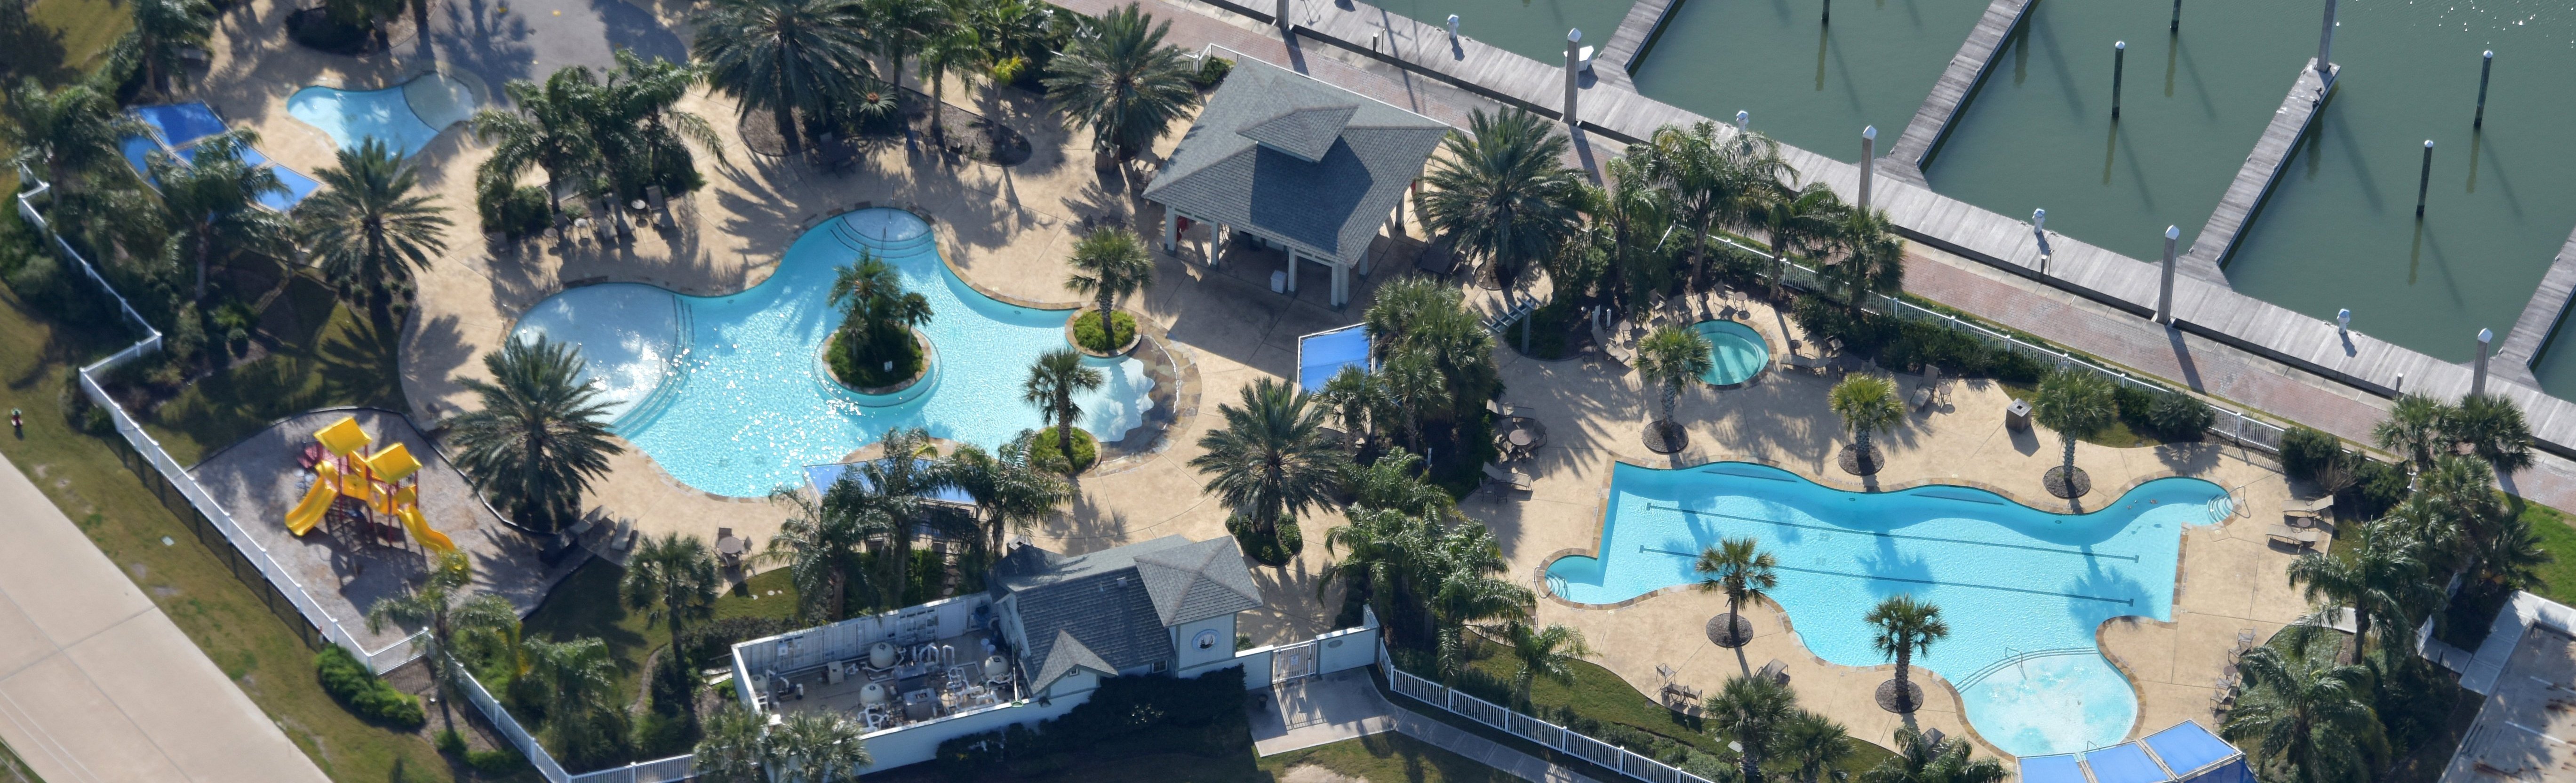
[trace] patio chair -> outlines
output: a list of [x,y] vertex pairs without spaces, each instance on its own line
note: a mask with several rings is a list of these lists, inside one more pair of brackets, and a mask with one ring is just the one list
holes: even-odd
[[1917,384],[1914,393],[1916,407],[1921,408],[1936,402],[1939,395],[1941,373],[1937,365],[1927,365],[1923,379]]
[[676,221],[672,213],[663,187],[658,184],[647,186],[646,195],[652,211],[656,216],[656,224],[662,228],[676,228]]
[[1494,463],[1487,463],[1483,468],[1483,472],[1490,483],[1506,485],[1511,489],[1525,492],[1532,491],[1534,480],[1526,474],[1514,471]]
[[2320,518],[2332,507],[2334,500],[2332,495],[2304,501],[2295,499],[2284,501],[2283,512],[2285,516],[2303,518]]
[[1758,677],[1773,680],[1780,684],[1787,685],[1789,678],[1786,673],[1786,663],[1779,659],[1772,659],[1756,673]]
[[2300,530],[2284,524],[2274,523],[2267,531],[2267,535],[2271,541],[2287,544],[2295,548],[2303,549],[2319,542],[2323,535],[2317,530]]

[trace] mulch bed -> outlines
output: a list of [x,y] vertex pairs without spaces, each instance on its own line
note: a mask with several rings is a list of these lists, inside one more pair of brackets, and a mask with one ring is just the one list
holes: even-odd
[[[1892,679],[1880,683],[1875,692],[1875,701],[1886,712],[1902,714],[1913,710],[1900,710],[1897,700],[1898,681]],[[1924,691],[1920,684],[1908,681],[1904,685],[1910,698],[1911,706],[1918,711],[1924,704]]]
[[2072,500],[2088,494],[2092,486],[2089,476],[2082,468],[2069,468],[2063,465],[2049,469],[2044,475],[2043,482],[2048,492],[2056,498]]
[[1686,448],[1689,442],[1686,427],[1668,420],[1658,420],[1648,424],[1643,433],[1642,441],[1648,449],[1659,454],[1674,454]]
[[1754,635],[1753,625],[1748,619],[1733,613],[1723,613],[1710,618],[1705,630],[1712,643],[1720,647],[1731,649],[1740,647],[1749,642]]
[[1883,452],[1873,443],[1865,454],[1852,446],[1848,445],[1841,450],[1838,460],[1840,469],[1852,476],[1871,476],[1879,472],[1883,466]]

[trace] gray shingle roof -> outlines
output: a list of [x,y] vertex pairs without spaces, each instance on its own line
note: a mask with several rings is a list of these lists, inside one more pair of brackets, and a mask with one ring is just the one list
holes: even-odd
[[1196,217],[1252,230],[1317,255],[1355,264],[1449,129],[1439,122],[1266,63],[1245,58],[1228,76],[1143,196]]
[[[1021,661],[1024,670],[1038,672],[1032,686],[1044,687],[1077,663],[1090,665],[1109,674],[1171,658],[1174,653],[1167,629],[1160,624],[1142,580],[1131,567],[1017,590],[1017,613],[1028,644]],[[1067,639],[1077,641],[1083,650],[1062,652],[1058,647]]]
[[1034,679],[1035,687],[1043,688],[1063,676],[1078,669],[1087,669],[1105,676],[1116,676],[1120,668],[1108,662],[1067,631],[1059,630],[1049,647],[1047,654]]
[[1263,600],[1234,538],[1224,537],[1151,552],[1135,556],[1136,565],[1163,626],[1169,627],[1262,607]]

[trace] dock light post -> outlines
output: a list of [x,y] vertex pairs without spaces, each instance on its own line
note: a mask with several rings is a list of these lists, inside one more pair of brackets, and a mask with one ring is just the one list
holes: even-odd
[[2418,202],[2415,209],[2415,214],[2420,220],[2425,214],[2426,197],[2429,189],[2429,176],[2435,142],[2429,139],[2424,142],[2421,172],[2419,176],[2419,187]]
[[2165,241],[2158,303],[2154,320],[2162,325],[2172,323],[2171,306],[2177,266],[2177,247],[2179,235],[2178,226],[2169,225],[2164,234]]
[[2045,238],[2044,223],[2046,214],[2044,209],[2034,209],[2031,219],[2034,231],[2034,236],[2040,252],[2040,273],[2045,275],[2051,254]]
[[2332,40],[2336,25],[2336,12],[2337,0],[2325,0],[2322,29],[2319,51],[2316,59],[2315,68],[2320,77],[2327,77],[2332,73],[2330,60]]
[[1735,115],[1735,124],[1736,128],[1739,133],[1745,132],[1748,128],[1749,124],[1749,111],[1739,110]]
[[2491,329],[2482,328],[2477,335],[2477,351],[2470,395],[2483,395],[2488,371],[2489,349],[2492,339]]
[[1874,126],[1866,126],[1861,134],[1863,151],[1860,167],[1860,183],[1857,204],[1862,213],[1866,214],[1870,207],[1874,176],[1874,144],[1877,133]]
[[2487,100],[2489,81],[2491,76],[2494,53],[2490,49],[2482,54],[2482,68],[2473,129],[2482,129],[2484,112]]
[[1583,35],[1579,28],[1570,28],[1566,36],[1564,71],[1563,119],[1570,129],[1578,124],[1577,105],[1579,86],[1579,43]]
[[1460,19],[1459,15],[1454,13],[1447,16],[1446,23],[1447,32],[1453,41],[1460,37]]
[[2343,308],[2338,311],[2336,318],[2339,334],[2344,335],[2348,335],[2351,318],[2351,311],[2347,308]]
[[2111,115],[2116,121],[2120,114],[2122,86],[2125,60],[2125,41],[2115,41],[2115,63]]

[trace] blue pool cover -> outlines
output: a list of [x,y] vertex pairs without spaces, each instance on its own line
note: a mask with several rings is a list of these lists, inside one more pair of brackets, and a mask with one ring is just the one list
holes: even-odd
[[2084,759],[2085,765],[2090,768],[2096,783],[2164,783],[2172,779],[2136,742],[2120,744],[2086,753]]
[[132,110],[137,117],[153,129],[163,142],[173,147],[184,146],[198,139],[226,131],[224,123],[205,103],[178,104],[137,107]]
[[2168,768],[2183,776],[2212,767],[2241,755],[2238,750],[2193,721],[2186,721],[2175,726],[2147,737],[2142,740]]
[[[150,128],[152,137],[134,136],[120,140],[120,151],[132,167],[149,182],[148,156],[152,151],[167,150],[181,161],[193,163],[197,141],[225,131],[224,123],[204,103],[136,107],[131,111]],[[261,204],[279,212],[288,211],[320,188],[321,183],[288,167],[276,164],[253,148],[245,147],[242,152],[244,162],[254,167],[266,166],[275,172],[286,192],[265,194],[258,200]]]
[[1366,371],[1369,351],[1368,335],[1364,325],[1353,325],[1348,327],[1306,335],[1299,338],[1299,365],[1298,384],[1301,389],[1312,392],[1321,390],[1329,380],[1347,367],[1359,367]]
[[[838,482],[846,473],[853,480],[866,486],[866,480],[863,475],[848,474],[849,469],[854,463],[840,463],[836,464],[812,465],[805,468],[810,485],[818,496],[826,493],[829,487]],[[930,493],[927,497],[932,500],[972,505],[974,501],[971,495],[960,489],[949,487]],[[928,467],[929,460],[916,460],[917,466]]]
[[2020,759],[2021,780],[2025,783],[2088,783],[2075,754],[2060,754],[2055,755],[2024,757]]

